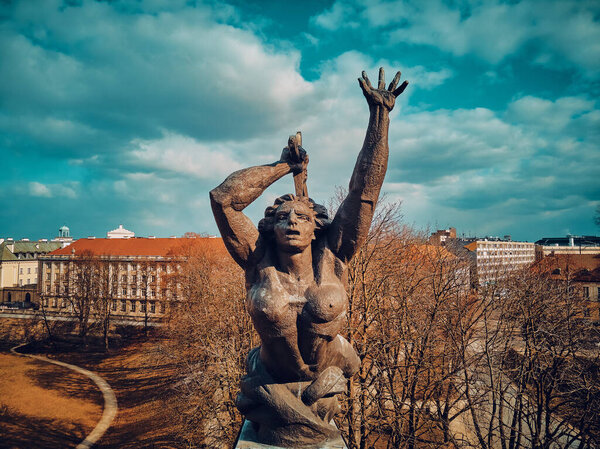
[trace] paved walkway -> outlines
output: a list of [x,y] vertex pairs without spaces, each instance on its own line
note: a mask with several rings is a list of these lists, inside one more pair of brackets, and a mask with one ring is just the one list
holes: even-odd
[[78,366],[54,360],[41,356],[19,353],[17,350],[26,344],[22,344],[12,348],[11,352],[20,356],[25,356],[64,367],[70,369],[86,376],[92,380],[98,387],[102,393],[104,398],[104,408],[102,416],[100,420],[92,431],[75,449],[84,449],[91,448],[104,434],[109,428],[117,413],[118,409],[116,397],[113,391],[109,385],[104,379],[93,372],[89,371]]

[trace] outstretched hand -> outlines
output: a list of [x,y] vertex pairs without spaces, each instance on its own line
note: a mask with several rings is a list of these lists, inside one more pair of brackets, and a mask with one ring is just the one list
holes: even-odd
[[384,106],[388,111],[392,110],[395,104],[395,99],[405,90],[408,85],[408,81],[404,81],[399,87],[396,87],[401,77],[401,72],[398,71],[387,89],[385,87],[385,81],[384,68],[379,68],[379,80],[377,89],[373,87],[370,82],[365,71],[362,72],[362,78],[358,79],[361,88],[369,106]]

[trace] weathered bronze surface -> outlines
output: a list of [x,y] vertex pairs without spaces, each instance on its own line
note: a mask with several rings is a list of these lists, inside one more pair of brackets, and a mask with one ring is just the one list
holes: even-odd
[[[210,192],[211,204],[217,224],[229,253],[246,272],[247,308],[263,344],[248,353],[248,373],[242,380],[236,404],[243,415],[252,422],[261,442],[284,447],[315,447],[339,436],[339,431],[330,422],[339,409],[337,395],[346,391],[347,380],[358,370],[360,362],[355,350],[341,334],[347,308],[346,283],[346,266],[367,236],[387,167],[389,115],[397,98],[407,86],[406,80],[397,88],[400,77],[399,71],[386,90],[383,72],[380,68],[378,87],[372,86],[364,71],[358,81],[369,106],[370,116],[367,132],[350,181],[348,194],[331,221],[325,208],[308,198],[306,184],[307,153],[301,146],[301,135],[291,136],[280,160],[271,164],[239,170]],[[259,197],[266,188],[288,173],[294,173],[296,193],[281,196],[267,210],[257,229],[242,210]]]

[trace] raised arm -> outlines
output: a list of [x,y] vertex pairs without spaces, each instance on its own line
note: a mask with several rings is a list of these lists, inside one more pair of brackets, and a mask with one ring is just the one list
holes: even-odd
[[259,233],[257,229],[252,222],[242,211],[262,194],[266,188],[285,175],[291,172],[298,173],[308,164],[308,158],[305,152],[301,150],[302,162],[293,161],[293,156],[289,154],[289,149],[285,148],[282,154],[281,160],[267,165],[251,167],[234,172],[222,183],[210,192],[211,205],[216,222],[227,249],[238,264],[245,269],[247,261],[255,248]]
[[328,237],[330,246],[336,255],[344,261],[349,261],[367,237],[376,205],[387,168],[389,148],[388,143],[389,113],[394,107],[396,97],[402,93],[409,83],[405,80],[400,87],[396,87],[400,79],[400,72],[398,72],[386,91],[384,76],[384,70],[380,67],[379,76],[379,82],[377,88],[373,87],[364,71],[358,81],[369,106],[370,114],[369,122],[363,145],[356,162],[349,186],[349,193],[338,210],[329,230]]

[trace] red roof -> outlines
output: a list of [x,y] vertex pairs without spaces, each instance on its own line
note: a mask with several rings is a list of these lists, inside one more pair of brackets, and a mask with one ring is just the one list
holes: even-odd
[[217,238],[200,237],[198,238],[140,238],[118,239],[97,238],[93,239],[80,239],[65,247],[48,253],[48,256],[59,255],[72,255],[74,250],[74,255],[79,255],[85,252],[90,252],[95,255],[104,256],[159,256],[166,257],[175,255],[183,252],[187,248],[198,245],[207,249],[218,251],[224,251],[225,247],[221,238]]
[[565,279],[569,276],[572,280],[579,281],[589,282],[593,281],[596,282],[600,281],[600,255],[594,254],[558,254],[545,257],[534,264],[532,268],[536,271],[550,273],[553,279]]

